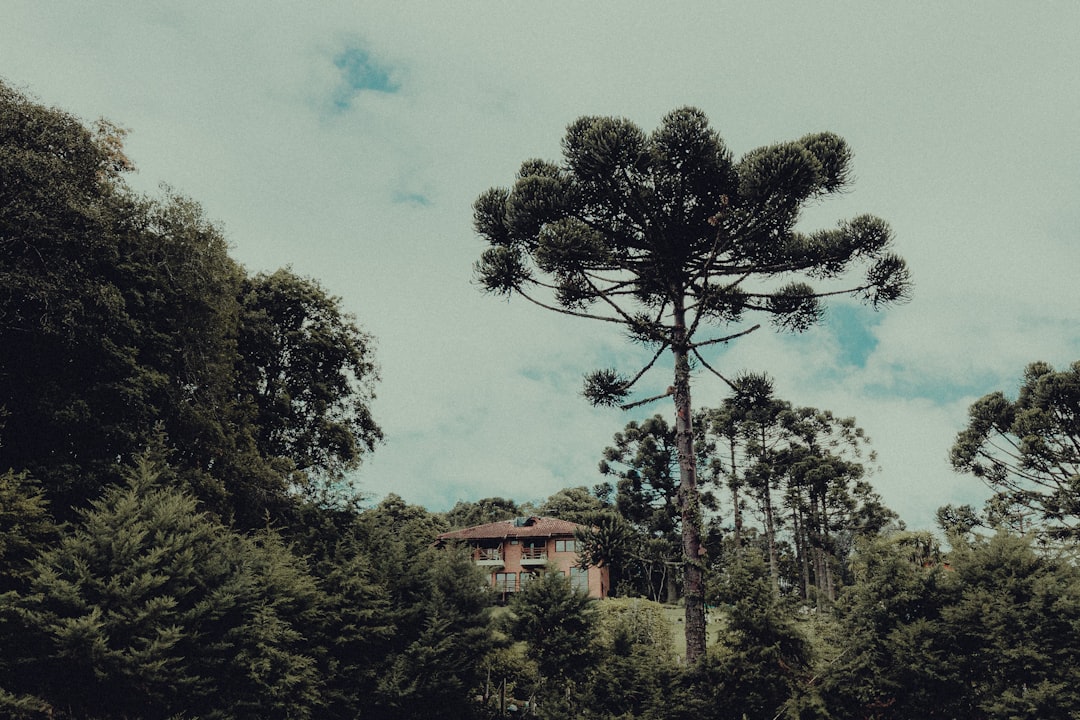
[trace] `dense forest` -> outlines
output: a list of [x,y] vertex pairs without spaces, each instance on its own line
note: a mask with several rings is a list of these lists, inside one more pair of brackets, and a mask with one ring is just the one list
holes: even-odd
[[[691,718],[1072,718],[1080,714],[1080,576],[1076,553],[1080,512],[1080,361],[1064,371],[1033,361],[1015,399],[996,392],[975,402],[952,447],[952,466],[994,490],[985,508],[942,506],[937,533],[910,531],[873,489],[876,455],[856,420],[777,396],[768,374],[752,371],[729,379],[730,394],[671,422],[661,413],[616,429],[582,484],[538,501],[496,497],[462,501],[444,513],[409,504],[399,497],[367,498],[351,483],[362,460],[384,440],[370,409],[379,380],[374,338],[316,281],[287,270],[251,275],[229,255],[227,240],[194,201],[167,190],[150,198],[128,188],[123,129],[104,120],[89,124],[0,83],[0,715],[15,718]],[[566,175],[533,161],[512,191],[493,191],[477,202],[477,224],[495,246],[482,265],[495,290],[518,290],[525,275],[506,253],[524,246],[563,281],[562,297],[575,309],[588,300],[587,263],[613,261],[590,237],[540,202]],[[581,522],[582,562],[609,566],[614,597],[590,601],[559,573],[547,573],[502,604],[462,548],[435,548],[435,536],[452,529],[531,514]],[[838,273],[849,255],[881,255],[884,225],[866,218],[800,249],[805,265]],[[822,134],[783,148],[802,167],[818,166],[802,197],[839,188],[844,150],[837,137]],[[712,210],[693,220],[711,227],[751,227],[745,198],[771,184],[739,182],[740,167],[725,165],[724,217]],[[797,328],[815,319],[816,298],[805,286],[788,286],[760,299],[760,308]],[[696,657],[683,632],[689,563],[699,574],[708,648]],[[853,288],[876,304],[904,294],[902,262],[882,254],[870,271],[877,284]],[[701,302],[723,324],[759,301],[703,286]],[[700,131],[700,117],[676,112],[657,138],[675,144],[675,130]],[[605,373],[592,376],[594,396],[625,396],[627,381]],[[593,146],[571,169],[608,173]],[[666,330],[627,316],[645,339],[667,342]],[[744,165],[761,172],[779,157],[757,156]],[[582,196],[592,203],[606,191],[594,182]],[[708,175],[674,163],[693,183]],[[564,236],[543,231],[543,222],[560,223]],[[688,520],[697,544],[687,557]]]

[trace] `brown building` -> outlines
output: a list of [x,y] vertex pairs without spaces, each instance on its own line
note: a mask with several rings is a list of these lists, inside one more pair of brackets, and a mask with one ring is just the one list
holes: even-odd
[[608,568],[590,566],[586,571],[577,567],[579,560],[579,543],[575,538],[575,530],[581,526],[575,523],[547,517],[529,517],[490,523],[441,534],[436,541],[440,547],[454,541],[464,542],[472,549],[473,561],[490,575],[492,587],[504,595],[518,591],[531,579],[549,570],[561,572],[569,577],[573,586],[594,598],[603,598],[607,596],[610,581]]

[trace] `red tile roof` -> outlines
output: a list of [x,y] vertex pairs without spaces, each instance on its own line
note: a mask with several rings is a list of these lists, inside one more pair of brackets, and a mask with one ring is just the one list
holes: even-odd
[[530,517],[484,524],[441,534],[437,537],[439,541],[454,539],[501,539],[519,537],[538,537],[571,536],[580,525],[572,522],[546,517]]

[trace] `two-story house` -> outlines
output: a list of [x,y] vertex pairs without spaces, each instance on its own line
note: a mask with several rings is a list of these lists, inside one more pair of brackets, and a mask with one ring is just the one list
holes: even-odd
[[586,570],[579,568],[579,542],[575,538],[575,530],[582,526],[575,523],[548,517],[528,517],[490,523],[441,534],[437,539],[437,545],[444,546],[454,541],[466,543],[471,549],[474,562],[490,574],[492,586],[504,595],[519,591],[530,580],[546,571],[558,571],[569,577],[573,586],[594,598],[605,598],[610,588],[610,576],[608,568],[591,566]]

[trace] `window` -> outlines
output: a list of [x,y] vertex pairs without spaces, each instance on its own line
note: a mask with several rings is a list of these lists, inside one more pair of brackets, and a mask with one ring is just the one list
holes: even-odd
[[582,550],[581,543],[577,539],[573,540],[555,540],[555,552],[573,552],[578,553]]
[[495,589],[500,592],[515,592],[517,589],[517,573],[495,573]]
[[581,592],[588,593],[589,587],[587,571],[573,566],[570,570],[570,579],[572,588],[576,591]]

